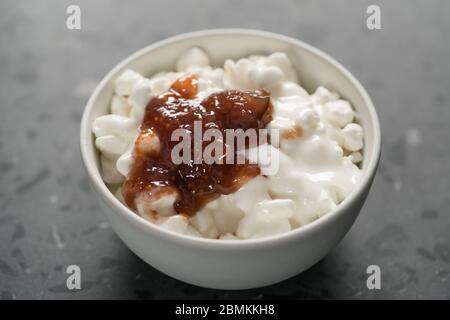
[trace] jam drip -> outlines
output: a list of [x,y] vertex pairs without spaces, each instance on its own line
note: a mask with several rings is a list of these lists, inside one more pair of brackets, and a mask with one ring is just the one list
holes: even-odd
[[[128,177],[123,186],[123,194],[126,204],[136,210],[135,199],[144,192],[148,199],[156,199],[171,190],[176,190],[178,194],[174,207],[175,211],[180,214],[192,215],[209,202],[224,194],[229,194],[235,192],[247,181],[260,174],[260,169],[257,165],[246,162],[242,164],[213,163],[208,165],[204,161],[199,164],[194,164],[194,121],[201,121],[202,132],[208,129],[218,129],[225,138],[225,129],[257,129],[264,128],[271,119],[272,110],[269,93],[265,90],[247,91],[227,90],[212,94],[203,100],[196,98],[198,91],[198,82],[196,76],[189,75],[176,80],[168,91],[152,99],[147,106],[144,118],[140,128],[140,135],[136,141],[137,144],[149,134],[156,135],[159,140],[159,151],[151,152],[143,152],[136,144],[134,149],[134,162]],[[172,131],[182,128],[191,133],[191,155],[189,163],[174,164],[171,158],[171,150],[180,142],[171,140]],[[236,150],[232,150],[234,159],[237,159]],[[211,142],[203,142],[203,148]]]

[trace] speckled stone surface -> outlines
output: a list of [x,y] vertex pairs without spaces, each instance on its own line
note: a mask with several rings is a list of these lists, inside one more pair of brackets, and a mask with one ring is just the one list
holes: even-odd
[[[185,298],[320,298],[367,299],[450,298],[450,66],[449,21],[450,1],[206,1],[0,1],[0,298],[4,299]],[[302,39],[330,54],[349,68],[368,90],[376,105],[381,121],[383,140],[383,153],[379,170],[370,194],[358,220],[339,246],[321,262],[304,273],[277,285],[247,291],[217,291],[191,286],[167,277],[147,265],[127,249],[110,228],[88,183],[79,155],[78,138],[81,113],[93,87],[109,69],[126,56],[149,43],[183,32],[216,27],[243,27],[269,30]],[[366,9],[371,2],[381,5],[382,30],[370,31],[365,27]],[[73,3],[81,5],[82,30],[70,31],[65,27],[66,7]],[[82,291],[66,290],[66,265],[78,264],[82,271]],[[380,265],[382,273],[382,289],[370,291],[366,287],[366,267],[371,264]]]

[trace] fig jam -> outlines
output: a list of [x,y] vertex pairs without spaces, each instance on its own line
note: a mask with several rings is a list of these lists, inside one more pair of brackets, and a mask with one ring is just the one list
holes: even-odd
[[[245,162],[241,164],[216,163],[208,164],[204,162],[194,163],[194,147],[187,163],[175,164],[171,158],[172,149],[180,141],[172,141],[171,137],[174,130],[181,128],[190,134],[192,147],[194,144],[194,121],[201,121],[202,130],[213,129],[219,130],[225,138],[225,129],[262,129],[271,121],[272,110],[269,93],[265,90],[247,91],[227,90],[214,93],[202,100],[196,98],[198,91],[198,80],[193,74],[181,78],[174,82],[168,91],[151,99],[148,104],[136,143],[150,132],[159,138],[159,152],[143,152],[138,147],[134,147],[134,163],[123,186],[123,194],[126,204],[136,210],[135,198],[143,192],[148,194],[150,198],[157,198],[167,190],[176,190],[179,196],[174,204],[175,211],[180,214],[193,215],[206,204],[224,194],[235,193],[244,183],[261,173],[258,165]],[[235,159],[237,150],[233,150]]]

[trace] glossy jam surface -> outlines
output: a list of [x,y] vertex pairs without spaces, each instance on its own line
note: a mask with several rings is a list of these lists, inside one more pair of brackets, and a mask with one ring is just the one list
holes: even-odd
[[[157,199],[166,192],[176,189],[178,197],[174,205],[175,212],[182,214],[192,215],[209,202],[224,194],[229,194],[235,192],[247,181],[260,173],[260,169],[257,165],[248,163],[240,164],[216,163],[208,164],[203,161],[199,163],[194,163],[194,121],[201,121],[202,132],[208,129],[214,129],[219,130],[225,138],[225,129],[257,129],[264,128],[271,120],[272,109],[268,92],[261,90],[249,92],[233,90],[222,91],[211,95],[203,100],[196,99],[197,91],[197,77],[190,75],[178,79],[167,92],[151,99],[147,107],[136,144],[148,134],[156,134],[159,140],[159,152],[144,152],[135,146],[134,157],[134,162],[128,177],[123,186],[123,196],[128,206],[135,209],[135,198],[144,192],[148,199]],[[174,164],[171,157],[172,150],[180,141],[172,141],[171,137],[173,131],[180,128],[184,129],[190,134],[191,144],[191,155],[188,162]],[[211,141],[203,142],[202,148]],[[231,152],[224,148],[224,154]],[[237,150],[233,150],[235,159]]]

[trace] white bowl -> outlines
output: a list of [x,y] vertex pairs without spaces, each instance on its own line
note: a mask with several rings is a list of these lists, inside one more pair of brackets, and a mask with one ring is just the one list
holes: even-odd
[[[366,198],[374,177],[380,156],[380,129],[376,111],[367,93],[358,81],[340,64],[316,48],[295,39],[269,32],[235,29],[225,29],[194,32],[174,37],[151,45],[133,54],[114,67],[99,84],[87,103],[81,123],[81,148],[82,158],[91,183],[106,208],[106,213],[114,230],[131,250],[150,265],[171,277],[199,286],[222,289],[245,289],[273,284],[291,277],[309,268],[323,258],[344,236],[355,220]],[[145,220],[122,204],[110,191],[102,180],[99,170],[98,152],[95,147],[92,126],[95,117],[108,113],[115,78],[127,67],[147,76],[160,71],[174,71],[175,60],[184,52],[195,45],[205,49],[214,65],[221,66],[226,58],[240,58],[257,53],[270,53],[279,51],[287,53],[297,72],[302,85],[311,93],[319,84],[336,91],[355,107],[364,130],[365,143],[362,178],[350,195],[335,209],[307,225],[284,234],[255,240],[234,240],[224,241],[190,237],[167,231]]]

